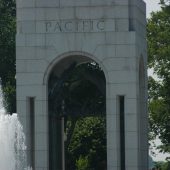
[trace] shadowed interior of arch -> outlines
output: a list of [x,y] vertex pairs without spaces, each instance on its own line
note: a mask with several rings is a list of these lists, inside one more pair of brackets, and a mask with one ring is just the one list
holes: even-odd
[[72,170],[85,168],[86,169],[94,169],[103,170],[107,169],[106,138],[106,82],[104,73],[98,64],[94,61],[87,57],[81,56],[71,56],[62,60],[55,65],[50,74],[48,82],[49,111],[49,162],[50,170],[62,170],[60,169]]

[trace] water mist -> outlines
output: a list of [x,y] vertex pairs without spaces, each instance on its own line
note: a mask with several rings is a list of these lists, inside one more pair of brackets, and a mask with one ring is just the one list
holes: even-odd
[[21,123],[19,121],[17,114],[14,114],[10,115],[6,114],[2,104],[2,97],[1,88],[0,91],[0,170],[31,170],[31,168],[26,168],[26,156],[25,152],[26,148],[25,143],[25,137]]

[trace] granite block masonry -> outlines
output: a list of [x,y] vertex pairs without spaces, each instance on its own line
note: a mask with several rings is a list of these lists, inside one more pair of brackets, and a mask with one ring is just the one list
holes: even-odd
[[[49,151],[49,119],[48,98],[48,81],[51,71],[55,69],[62,70],[74,60],[80,63],[87,61],[94,61],[99,64],[104,72],[106,80],[106,107],[107,129],[107,170],[148,170],[148,153],[147,130],[148,117],[147,112],[147,73],[146,69],[147,63],[146,30],[146,10],[145,3],[141,0],[17,0],[17,23],[16,46],[17,94],[17,110],[26,135],[27,146],[27,164],[32,166],[34,170],[50,170]],[[120,103],[123,96],[123,103],[124,113],[123,111],[124,123],[120,122]],[[123,128],[123,142],[120,136]]]

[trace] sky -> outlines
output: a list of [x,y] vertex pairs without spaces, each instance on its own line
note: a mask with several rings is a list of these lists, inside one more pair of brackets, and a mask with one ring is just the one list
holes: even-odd
[[150,13],[153,11],[157,11],[160,10],[160,5],[158,4],[159,2],[159,0],[144,0],[146,3],[147,14],[147,18],[150,17]]
[[[159,3],[160,0],[142,0],[146,2],[146,14],[148,19],[150,16],[150,14],[153,10],[154,12],[157,11],[161,9]],[[148,71],[148,75],[151,75],[155,78],[157,78],[157,76],[153,74],[153,69],[149,69]]]

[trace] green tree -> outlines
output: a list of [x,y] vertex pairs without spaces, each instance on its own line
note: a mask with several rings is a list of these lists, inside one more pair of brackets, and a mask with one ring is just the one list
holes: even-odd
[[158,161],[160,162],[155,162],[155,167],[160,170],[169,170],[170,168],[170,162],[166,162]]
[[89,117],[81,118],[77,121],[76,126],[74,130],[73,136],[71,140],[70,144],[68,148],[68,151],[72,158],[73,162],[75,162],[79,163],[79,166],[83,164],[85,164],[85,166],[89,166],[89,170],[90,169],[104,170],[106,167],[106,119],[102,116],[99,116],[95,117]]
[[164,6],[169,5],[170,5],[170,0],[160,0],[160,4]]
[[149,77],[149,105],[150,119],[150,123],[151,131],[154,136],[159,136],[163,144],[160,147],[161,151],[166,152],[170,152],[170,96],[170,42],[170,5],[166,4],[170,2],[168,0],[165,4],[165,1],[161,1],[162,5],[161,11],[154,13],[152,13],[151,17],[148,21],[147,33],[148,43],[149,68],[154,68],[154,73],[158,76],[158,80],[151,77]]
[[15,21],[16,17],[15,18],[16,12],[15,1],[13,0],[0,0],[0,78],[1,82],[0,83],[2,87],[4,99],[4,105],[6,109],[9,113],[15,112],[16,110],[16,88],[15,73],[16,75],[15,66],[15,59],[16,61],[15,52],[15,39],[16,29],[16,25]]
[[89,165],[89,161],[87,156],[84,157],[80,155],[79,159],[77,160],[76,161],[76,169],[79,170],[86,170],[90,168]]

